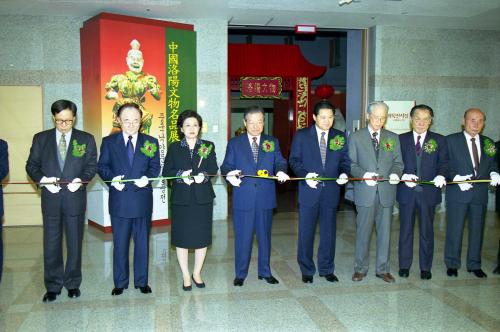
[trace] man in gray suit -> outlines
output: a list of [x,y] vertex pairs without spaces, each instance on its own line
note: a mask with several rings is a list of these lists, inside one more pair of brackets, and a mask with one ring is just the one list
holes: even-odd
[[[376,264],[376,276],[390,283],[395,281],[394,277],[389,273],[390,231],[393,208],[396,196],[396,191],[403,169],[403,163],[398,134],[382,129],[387,119],[388,107],[384,102],[372,102],[368,107],[367,113],[369,122],[367,127],[352,134],[349,143],[349,156],[351,160],[351,175],[356,178],[362,178],[366,180],[354,182],[354,199],[358,213],[356,221],[357,227],[353,281],[361,281],[367,274],[369,263],[369,245],[374,223],[376,228],[377,243]],[[377,179],[389,179],[389,181],[377,181]]]
[[[41,203],[43,223],[44,280],[47,291],[43,298],[43,302],[53,302],[60,293],[63,287],[67,288],[69,298],[76,298],[80,296],[80,285],[82,281],[81,261],[82,253],[82,245],[86,207],[86,184],[93,179],[97,169],[97,152],[94,137],[90,134],[73,128],[76,118],[77,108],[75,104],[68,100],[58,100],[52,104],[51,109],[55,128],[35,134],[26,166],[26,171],[32,180],[40,184],[41,190]],[[63,260],[63,233],[66,241],[66,265]]]

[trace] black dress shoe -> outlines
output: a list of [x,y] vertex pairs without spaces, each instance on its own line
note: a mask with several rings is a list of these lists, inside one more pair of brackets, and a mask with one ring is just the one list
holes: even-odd
[[272,284],[278,284],[279,282],[278,280],[271,275],[268,277],[258,276],[259,281],[260,280],[264,279],[267,283]]
[[144,294],[147,294],[152,293],[152,290],[149,285],[144,285],[146,286],[135,286],[135,289],[140,289],[140,292]]
[[327,281],[332,282],[337,282],[339,281],[337,277],[332,273],[325,275],[320,275],[320,277],[324,277]]
[[75,288],[73,289],[68,289],[68,297],[73,298],[75,298],[80,297],[81,293],[79,289],[80,288]]
[[400,277],[407,278],[409,277],[409,269],[399,269],[399,272],[398,273]]
[[205,286],[206,286],[204,282],[198,283],[195,281],[193,274],[192,276],[192,280],[197,288],[205,288]]
[[426,280],[430,280],[432,277],[432,273],[429,271],[421,271],[420,275],[421,279]]
[[477,278],[486,278],[487,276],[482,269],[477,269],[473,270],[468,270],[469,273],[473,273]]
[[303,275],[302,276],[302,282],[305,283],[313,283],[313,276]]
[[186,286],[183,284],[182,289],[185,291],[191,291],[192,289],[192,285]]
[[114,287],[116,288],[113,288],[111,295],[114,296],[121,295],[123,292],[124,288]]
[[55,301],[58,294],[59,296],[60,292],[46,292],[44,296],[43,297],[42,301],[45,302],[50,302]]
[[452,276],[458,277],[458,273],[456,268],[448,268],[447,271],[447,275],[451,277]]
[[240,278],[235,278],[233,282],[233,285],[236,286],[241,286],[239,287],[243,286],[244,282],[244,279]]
[[500,265],[499,265],[493,270],[493,274],[500,274]]

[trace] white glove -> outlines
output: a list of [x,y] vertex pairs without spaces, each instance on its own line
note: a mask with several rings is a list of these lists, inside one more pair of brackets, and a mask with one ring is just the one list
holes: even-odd
[[140,179],[136,180],[134,180],[134,184],[138,187],[141,188],[145,187],[149,184],[149,180],[148,177],[144,176],[143,175]]
[[124,177],[124,175],[119,175],[112,178],[111,186],[113,186],[116,190],[121,191],[125,188],[125,184],[121,182],[116,182],[114,181],[119,181],[123,179]]
[[59,192],[61,189],[61,187],[57,184],[53,184],[59,180],[59,178],[53,177],[46,178],[44,175],[40,181],[40,184],[44,187],[50,192],[54,194]]
[[316,189],[319,182],[315,180],[307,180],[307,179],[312,178],[317,178],[319,174],[311,172],[313,173],[308,173],[305,178],[306,178],[306,183],[308,186],[314,189]]
[[435,187],[439,188],[443,188],[441,187],[446,186],[446,181],[443,175],[438,175],[431,181],[434,182]]
[[195,183],[199,184],[203,182],[205,178],[205,176],[202,172],[198,173],[198,175],[193,176]]
[[491,172],[490,175],[491,180],[490,185],[492,186],[496,186],[500,185],[500,174],[496,172]]
[[337,184],[342,185],[346,184],[348,181],[348,176],[344,173],[342,173],[342,175],[341,173],[336,181]]
[[290,178],[287,174],[282,171],[279,171],[276,175],[278,179],[279,182],[282,183],[283,183],[290,179]]
[[389,175],[389,183],[392,185],[397,185],[400,181],[400,179],[398,175],[393,173]]
[[190,185],[195,182],[194,181],[194,180],[188,177],[191,176],[192,169],[189,170],[185,171],[184,170],[181,174],[182,177],[185,177],[181,180],[184,180],[182,181],[188,185]]
[[234,170],[229,172],[228,172],[226,176],[226,180],[231,183],[232,186],[239,187],[242,181],[241,180],[239,177],[240,173],[241,175],[241,170]]
[[[401,178],[401,180],[408,181],[417,181],[419,177],[414,174],[403,174]],[[407,187],[412,188],[416,187],[417,185],[416,183],[412,182],[404,182]]]
[[[364,179],[370,179],[374,177],[378,177],[379,175],[378,173],[370,172],[366,172],[363,176]],[[369,186],[373,186],[377,185],[377,181],[375,180],[364,180],[367,185]]]
[[80,178],[76,178],[72,180],[72,182],[67,185],[68,190],[71,192],[76,192],[82,185],[81,180]]
[[[453,179],[454,182],[458,182],[463,181],[470,180],[472,176],[472,174],[467,175],[463,176],[459,175],[455,175],[455,176]],[[472,188],[473,188],[472,184],[468,183],[461,183],[457,185],[459,186],[461,191],[466,191],[471,189]]]

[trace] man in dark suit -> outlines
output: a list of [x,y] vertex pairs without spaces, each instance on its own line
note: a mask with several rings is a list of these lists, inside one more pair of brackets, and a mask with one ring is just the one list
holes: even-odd
[[[104,181],[114,181],[109,184],[109,211],[111,218],[113,237],[113,270],[114,286],[111,295],[120,295],[128,288],[129,280],[129,252],[130,238],[133,237],[134,243],[134,286],[144,294],[153,292],[148,284],[149,236],[153,205],[153,191],[149,178],[156,178],[160,173],[159,147],[157,139],[145,134],[139,133],[141,123],[142,113],[138,105],[131,103],[125,103],[117,111],[117,119],[123,131],[103,138],[98,165],[98,173]],[[136,179],[132,182],[119,182],[127,179]]]
[[[465,219],[468,219],[468,237],[467,270],[479,278],[488,277],[481,268],[481,255],[484,227],[488,198],[488,183],[461,183],[457,185],[448,185],[446,189],[446,207],[447,223],[444,258],[448,276],[459,276],[457,271],[461,265],[461,257],[462,241]],[[465,112],[463,122],[464,131],[446,136],[449,154],[449,178],[453,181],[463,181],[473,179],[484,180],[489,178],[491,186],[498,186],[500,179],[495,158],[497,152],[493,141],[487,137],[480,134],[484,126],[485,116],[478,108],[471,108]]]
[[327,101],[321,101],[315,105],[313,112],[314,125],[298,131],[293,140],[289,160],[290,167],[297,177],[304,177],[308,178],[323,177],[339,178],[336,182],[330,181],[320,182],[313,180],[300,181],[298,186],[299,215],[297,260],[300,267],[303,283],[312,283],[316,269],[313,258],[315,232],[318,218],[320,225],[320,242],[317,255],[317,260],[319,275],[330,282],[337,282],[339,278],[334,274],[335,266],[334,262],[336,239],[336,213],[340,195],[340,184],[347,184],[347,174],[350,170],[350,162],[346,137],[343,132],[332,128],[334,120],[334,106]]
[[[500,217],[500,186],[496,186],[496,211],[499,217]],[[500,274],[500,238],[499,240],[499,247],[497,255],[497,265],[493,272],[495,274]],[[495,145],[496,146],[497,154],[496,153],[497,166],[500,170],[500,153],[497,152],[500,150],[500,141],[497,141]]]
[[[374,223],[376,228],[377,247],[376,260],[376,277],[380,278],[389,283],[395,282],[394,278],[390,273],[389,264],[391,224],[393,208],[396,196],[396,184],[399,183],[403,168],[399,139],[398,135],[382,128],[387,120],[388,107],[385,103],[378,101],[370,103],[367,112],[369,122],[368,127],[351,134],[349,144],[349,154],[351,161],[351,175],[356,178],[362,178],[366,180],[354,182],[354,197],[357,210],[356,228],[356,241],[354,271],[352,278],[355,282],[363,280],[368,271],[369,263],[369,254],[370,240]],[[390,179],[387,181],[378,182],[377,178]]]
[[251,107],[245,111],[244,122],[247,133],[234,137],[229,141],[221,170],[222,174],[227,175],[226,180],[233,185],[232,200],[232,218],[234,227],[235,245],[235,278],[233,284],[237,286],[242,286],[247,275],[250,261],[254,233],[256,234],[258,245],[258,278],[262,279],[271,284],[277,284],[278,280],[271,274],[270,263],[272,212],[276,205],[275,181],[269,179],[246,178],[240,179],[238,174],[259,175],[258,171],[267,171],[269,176],[276,176],[281,183],[288,180],[286,160],[282,156],[277,138],[263,134],[264,124],[264,110],[259,107]]
[[433,181],[435,186],[427,185],[418,185],[413,182],[399,183],[397,191],[397,199],[399,203],[400,225],[399,248],[399,277],[408,278],[413,258],[413,244],[415,220],[417,215],[419,219],[419,261],[421,279],[427,280],[432,278],[431,270],[433,258],[434,242],[433,221],[436,207],[441,201],[441,189],[446,183],[448,156],[446,142],[443,136],[428,130],[433,118],[433,109],[426,105],[415,105],[410,112],[412,131],[399,135],[404,166],[402,180],[411,181]]
[[[7,176],[9,172],[8,151],[8,146],[6,141],[0,139],[0,182]],[[3,187],[0,183],[0,282],[2,278],[3,264],[3,252],[2,227],[4,211],[3,204]]]
[[[44,274],[45,286],[47,291],[43,298],[43,302],[54,301],[64,286],[68,291],[68,297],[79,297],[82,278],[81,265],[82,245],[86,207],[86,184],[95,176],[97,153],[94,137],[90,134],[73,128],[78,107],[72,102],[67,100],[58,100],[52,104],[51,110],[56,128],[37,133],[34,137],[26,167],[26,171],[33,181],[40,183],[42,190],[41,204],[43,219],[44,241]],[[65,236],[67,256],[66,265],[64,265],[62,245],[63,231]]]

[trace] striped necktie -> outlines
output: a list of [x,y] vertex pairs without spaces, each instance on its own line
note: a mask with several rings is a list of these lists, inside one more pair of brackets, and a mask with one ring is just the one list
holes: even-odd
[[322,132],[321,135],[319,149],[320,147],[320,151],[322,163],[323,168],[325,167],[326,157],[326,147],[325,132]]

